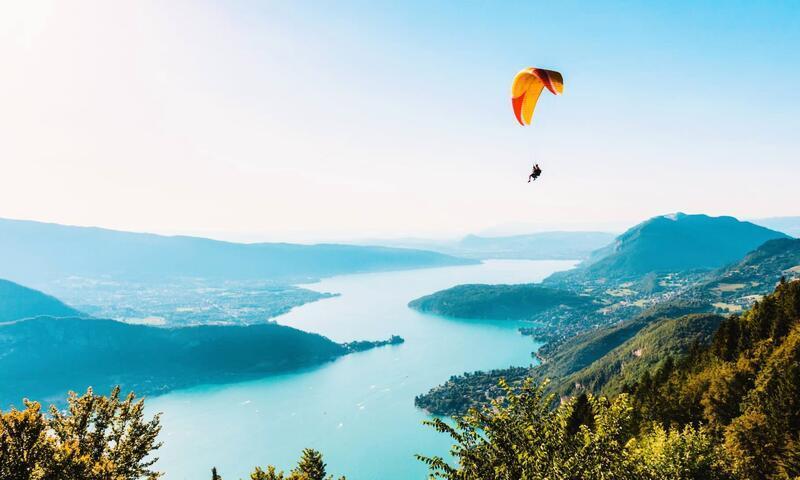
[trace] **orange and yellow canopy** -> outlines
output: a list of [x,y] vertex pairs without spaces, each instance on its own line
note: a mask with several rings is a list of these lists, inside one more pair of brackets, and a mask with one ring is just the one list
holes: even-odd
[[512,101],[512,105],[516,118],[521,125],[530,125],[534,110],[542,90],[546,88],[555,95],[559,95],[563,93],[563,77],[559,72],[531,67],[524,69],[518,73],[514,78],[511,91]]

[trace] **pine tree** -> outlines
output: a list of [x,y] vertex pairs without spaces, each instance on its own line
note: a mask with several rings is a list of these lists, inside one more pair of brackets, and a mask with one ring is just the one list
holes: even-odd
[[586,425],[589,430],[594,430],[594,413],[589,399],[586,393],[581,393],[573,402],[571,412],[567,420],[567,433],[570,435],[575,435],[579,430],[581,425]]
[[301,458],[297,466],[292,473],[302,478],[310,480],[325,480],[326,472],[326,465],[323,460],[322,454],[316,450],[308,448],[303,450]]

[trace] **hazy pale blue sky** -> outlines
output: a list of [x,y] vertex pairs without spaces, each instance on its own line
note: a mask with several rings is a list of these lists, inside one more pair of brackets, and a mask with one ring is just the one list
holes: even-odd
[[[800,138],[800,2],[346,2],[16,1],[0,1],[0,216],[169,233],[207,233],[228,238],[302,240],[414,235],[455,235],[502,225],[529,225],[530,229],[622,226],[661,213],[681,211],[756,217],[800,214],[798,186]],[[542,96],[532,127],[522,128],[515,123],[508,100],[510,78],[526,65],[553,68],[565,74],[565,96]],[[534,159],[545,169],[540,183],[527,185],[526,176]]]

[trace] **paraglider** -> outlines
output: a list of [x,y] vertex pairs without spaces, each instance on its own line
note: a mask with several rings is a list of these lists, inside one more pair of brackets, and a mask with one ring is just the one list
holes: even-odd
[[561,95],[563,92],[563,77],[559,72],[531,67],[520,71],[514,78],[512,85],[512,105],[516,118],[521,125],[530,125],[535,107],[543,89],[546,88],[554,95]]
[[[563,91],[563,76],[557,71],[529,67],[516,74],[512,83],[511,93],[512,107],[517,121],[523,126],[530,125],[536,105],[541,94],[545,88],[555,95],[561,95]],[[536,163],[528,178],[528,182],[535,180],[541,175],[541,170]]]

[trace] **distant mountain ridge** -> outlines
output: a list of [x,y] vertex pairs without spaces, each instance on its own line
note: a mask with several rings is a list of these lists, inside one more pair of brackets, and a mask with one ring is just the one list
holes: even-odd
[[467,264],[475,262],[429,251],[380,247],[329,244],[303,245],[279,243],[238,244],[196,237],[174,236],[124,232],[93,227],[78,227],[19,220],[0,219],[0,277],[39,287],[51,280],[73,276],[104,277],[141,280],[186,277],[216,278],[230,280],[273,279],[286,282],[299,281],[347,273]]
[[633,227],[618,237],[612,247],[603,249],[588,262],[574,270],[553,275],[550,280],[565,281],[578,277],[598,279],[602,278],[618,280],[633,279],[652,272],[678,272],[715,269],[735,261],[769,240],[789,237],[785,234],[726,216],[718,217],[678,213],[653,218]]
[[499,237],[492,237],[473,235],[466,236],[458,243],[457,248],[453,253],[476,258],[499,258],[554,259],[574,260],[586,258],[591,252],[603,246],[611,243],[614,239],[614,234],[603,232],[563,232],[556,231],[530,234]]
[[55,317],[69,317],[82,316],[83,314],[74,308],[70,307],[54,297],[47,295],[42,292],[28,288],[11,281],[0,279],[0,323],[14,321],[44,315]]
[[800,237],[800,216],[787,216],[785,217],[775,217],[756,219],[752,220],[753,223],[784,233],[796,238]]
[[579,260],[587,258],[594,251],[612,242],[616,236],[612,233],[588,231],[551,231],[537,233],[502,236],[469,235],[457,240],[429,240],[416,238],[402,239],[385,239],[371,241],[375,244],[407,248],[420,248],[465,258],[484,259],[566,260]]

